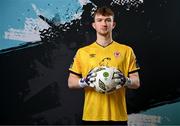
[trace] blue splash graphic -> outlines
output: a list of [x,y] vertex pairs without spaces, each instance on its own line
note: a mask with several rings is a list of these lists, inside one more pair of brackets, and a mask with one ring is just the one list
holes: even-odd
[[[2,1],[0,7],[0,20],[1,18],[0,27],[0,48],[1,52],[5,52],[3,50],[12,48],[17,47],[23,45],[30,44],[41,41],[39,31],[44,29],[48,29],[49,26],[38,17],[40,15],[58,24],[63,24],[71,21],[75,19],[81,19],[81,15],[83,12],[83,5],[88,5],[86,4],[90,3],[94,4],[89,0],[68,0],[64,1],[60,0],[29,0],[23,1],[25,0],[19,0],[15,2],[13,1],[15,0],[5,0],[7,1]],[[114,5],[127,6],[127,11],[129,10],[131,6],[138,7],[138,5],[142,4],[144,0],[112,0],[110,4],[112,6]]]
[[[23,44],[27,44],[28,42],[32,43],[33,42],[40,41],[40,37],[38,31],[48,27],[48,24],[42,23],[41,19],[39,19],[38,15],[40,14],[54,21],[62,23],[71,21],[74,18],[79,18],[80,15],[82,11],[82,7],[83,5],[82,1],[72,0],[61,1],[57,0],[26,0],[28,1],[20,0],[15,2],[12,0],[8,0],[6,1],[2,1],[0,7],[0,17],[1,21],[0,26],[0,50],[14,47],[19,46]],[[86,4],[86,1],[83,3]]]

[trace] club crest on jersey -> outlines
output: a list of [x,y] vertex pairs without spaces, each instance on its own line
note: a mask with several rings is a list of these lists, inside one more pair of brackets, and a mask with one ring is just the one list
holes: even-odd
[[115,53],[114,51],[114,55],[116,58],[120,57],[120,53],[121,52],[117,51]]

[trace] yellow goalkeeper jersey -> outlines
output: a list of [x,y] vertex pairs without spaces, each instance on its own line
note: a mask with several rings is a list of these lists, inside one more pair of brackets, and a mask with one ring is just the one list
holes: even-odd
[[[131,47],[121,44],[118,43],[114,41],[112,43],[105,47],[103,47],[97,43],[95,42],[90,45],[84,47],[79,49],[76,54],[74,58],[74,60],[70,68],[69,69],[71,73],[84,77],[86,77],[89,72],[89,71],[98,66],[105,66],[114,67],[118,69],[123,72],[123,73],[126,77],[130,73],[136,72],[139,68],[137,64],[135,55]],[[83,120],[88,121],[127,121],[127,112],[126,105],[125,92],[125,88],[123,87],[112,93],[108,94],[104,94],[96,92],[93,88],[87,87],[83,89],[85,89],[85,99],[83,113]]]

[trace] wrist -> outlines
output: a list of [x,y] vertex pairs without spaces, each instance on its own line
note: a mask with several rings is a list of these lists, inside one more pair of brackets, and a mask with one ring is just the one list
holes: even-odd
[[126,77],[126,81],[124,85],[126,87],[128,87],[132,85],[132,80],[130,78]]
[[85,80],[85,78],[80,78],[78,84],[79,82],[79,86],[82,88],[89,86],[88,85]]

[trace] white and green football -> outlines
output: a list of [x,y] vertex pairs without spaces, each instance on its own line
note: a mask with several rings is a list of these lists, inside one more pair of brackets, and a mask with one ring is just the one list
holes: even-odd
[[95,78],[95,82],[94,80],[90,85],[92,87],[94,87],[97,92],[104,93],[110,93],[116,90],[117,89],[121,88],[121,85],[119,85],[115,78],[117,77],[114,75],[118,73],[116,72],[120,72],[120,71],[113,67],[101,66],[99,67],[97,67],[92,70],[91,73],[95,73],[96,74]]

